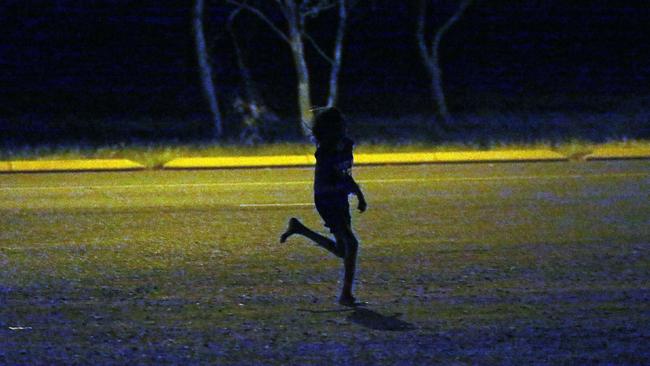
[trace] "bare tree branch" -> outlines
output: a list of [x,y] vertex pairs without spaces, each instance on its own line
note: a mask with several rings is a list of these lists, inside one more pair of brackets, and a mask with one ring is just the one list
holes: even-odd
[[425,39],[425,20],[428,0],[419,0],[419,10],[417,22],[417,34],[416,34],[419,51],[431,78],[432,97],[438,109],[438,113],[442,119],[443,125],[448,125],[453,121],[447,107],[446,100],[442,84],[442,70],[440,66],[440,47],[442,39],[445,34],[461,17],[473,0],[459,0],[459,6],[456,10],[441,27],[436,30],[428,46]]
[[430,58],[429,51],[426,44],[425,37],[424,32],[425,34],[425,24],[426,2],[428,0],[419,0],[419,7],[417,23],[417,32],[416,34],[418,43],[418,47],[421,55],[425,60]]
[[227,2],[233,5],[237,6],[254,14],[261,20],[265,23],[283,40],[289,44],[291,44],[289,37],[268,18],[263,12],[256,8],[246,3],[235,0],[227,0]]
[[362,0],[353,0],[348,3],[348,8],[351,9],[352,9],[358,5],[361,1]]
[[[343,40],[347,15],[345,0],[260,0],[256,2],[244,0],[225,0],[230,4],[252,13],[262,20],[288,44],[292,53],[297,78],[298,104],[302,124],[303,134],[308,135],[310,131],[308,127],[313,118],[312,105],[310,93],[311,86],[308,66],[305,53],[305,41],[309,42],[323,59],[331,65],[330,80],[330,91],[328,99],[328,105],[335,105],[338,93],[338,75],[340,70]],[[317,16],[321,13],[337,6],[340,6],[339,13],[340,22],[337,31],[336,43],[331,58],[307,32],[306,25],[307,20]],[[275,4],[279,9],[286,22],[286,30],[282,31],[270,18],[267,8],[260,4]],[[230,16],[229,22],[232,22],[237,13]],[[356,3],[361,0],[351,0]]]
[[304,26],[304,18],[300,14],[300,12],[296,5],[295,0],[275,0],[283,2],[283,6],[290,29],[296,31],[300,28]]
[[317,0],[315,1],[306,1],[301,4],[300,8],[301,16],[305,18],[317,16],[319,13],[330,9],[336,7],[337,3],[336,1],[326,0]]
[[323,57],[328,63],[333,64],[334,60],[326,54],[313,38],[308,33],[303,31],[302,36],[309,41],[311,45],[312,45],[319,55]]
[[435,39],[432,41],[432,45],[436,43],[440,43],[440,41],[444,35],[462,16],[465,11],[469,6],[473,0],[463,0],[459,7],[456,11],[439,29],[436,33]]
[[290,16],[291,16],[289,11],[285,3],[281,0],[275,0],[283,15],[286,20],[289,21]]
[[231,13],[228,18],[227,24],[227,28],[228,28],[230,32],[232,32],[235,19],[241,12],[243,9],[240,7],[238,7],[238,8],[231,12]]

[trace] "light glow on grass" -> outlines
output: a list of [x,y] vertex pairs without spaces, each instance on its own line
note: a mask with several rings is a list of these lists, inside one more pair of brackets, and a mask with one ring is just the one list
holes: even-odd
[[604,147],[600,147],[596,149],[590,154],[585,157],[586,160],[597,160],[620,159],[633,159],[650,158],[650,146],[623,147],[611,146],[606,146]]
[[394,153],[366,154],[357,154],[355,157],[355,163],[359,165],[386,164],[434,163],[452,163],[475,162],[523,161],[557,161],[568,160],[568,158],[558,153],[548,150],[504,150],[502,151],[467,151],[445,152]]
[[5,172],[20,172],[65,171],[93,171],[116,170],[133,170],[144,169],[144,165],[125,159],[78,159],[76,160],[46,160],[24,161],[16,161],[0,162],[0,171]]
[[315,164],[315,158],[310,155],[278,155],[274,156],[252,156],[230,157],[179,158],[173,160],[163,165],[164,169],[180,169],[203,168],[236,168],[259,167],[297,166],[309,166]]
[[[434,151],[411,153],[389,153],[355,154],[355,165],[408,164],[431,163],[460,163],[483,162],[526,161],[559,161],[569,159],[558,153],[548,150],[506,150],[502,151],[473,151],[439,152]],[[311,155],[276,155],[273,156],[210,157],[188,158],[177,158],[163,165],[164,169],[222,168],[263,167],[294,166],[311,166],[315,164],[315,158]]]
[[[246,156],[313,155],[315,145],[306,143],[275,143],[247,146],[214,143],[212,144],[178,144],[112,145],[100,147],[86,147],[59,145],[32,147],[26,147],[15,149],[0,150],[0,168],[9,161],[18,160],[52,160],[75,159],[129,159],[137,162],[148,168],[160,168],[166,163],[177,158],[214,156],[219,157]],[[600,147],[649,148],[650,144],[649,140],[635,140],[613,141],[602,144],[579,140],[572,140],[554,143],[546,141],[523,143],[494,141],[487,144],[441,142],[369,143],[359,140],[354,154],[444,152],[467,151],[541,150],[550,150],[561,154],[573,160],[579,160]]]
[[308,207],[310,206],[314,206],[314,204],[312,203],[249,203],[245,204],[241,204],[238,206],[243,207],[285,207],[300,206],[304,206]]

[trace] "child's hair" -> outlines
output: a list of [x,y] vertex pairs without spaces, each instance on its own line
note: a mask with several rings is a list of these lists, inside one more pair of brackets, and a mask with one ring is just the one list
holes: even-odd
[[312,129],[312,134],[318,144],[326,144],[337,141],[343,135],[345,124],[342,114],[337,108],[331,107],[319,112],[314,119]]

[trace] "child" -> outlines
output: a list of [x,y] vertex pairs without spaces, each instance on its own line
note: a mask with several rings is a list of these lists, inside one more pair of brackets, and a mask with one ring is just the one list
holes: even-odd
[[352,292],[358,246],[358,242],[351,228],[351,218],[349,210],[348,195],[353,193],[358,199],[358,210],[363,213],[367,207],[362,191],[351,175],[353,141],[346,136],[346,124],[339,110],[335,108],[328,108],[317,115],[313,124],[312,133],[317,143],[314,188],[314,196],[316,209],[335,238],[335,241],[319,234],[306,227],[297,218],[291,218],[286,232],[281,235],[280,242],[284,243],[292,234],[298,234],[310,239],[318,245],[344,260],[345,271],[343,288],[339,300],[340,304],[346,306],[355,306],[356,302]]

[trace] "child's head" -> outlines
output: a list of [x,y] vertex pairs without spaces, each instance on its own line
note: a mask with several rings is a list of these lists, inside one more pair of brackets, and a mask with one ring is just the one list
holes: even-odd
[[314,137],[319,145],[326,145],[338,142],[341,139],[345,136],[346,130],[346,124],[340,111],[335,106],[324,110],[317,114],[314,120],[312,128],[312,133]]

